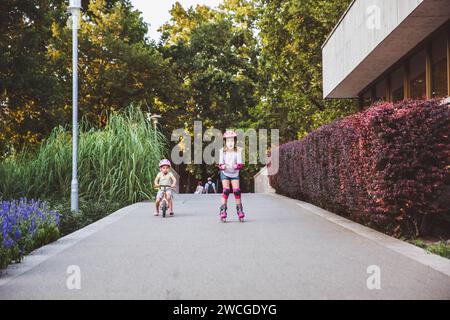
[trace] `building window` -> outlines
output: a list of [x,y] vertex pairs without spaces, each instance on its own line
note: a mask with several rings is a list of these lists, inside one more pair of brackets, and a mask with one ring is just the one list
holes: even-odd
[[387,100],[386,95],[386,83],[385,79],[381,79],[383,80],[378,81],[375,86],[375,102],[381,101],[385,101]]
[[360,103],[360,107],[365,108],[365,107],[369,107],[372,103],[371,94],[370,90],[366,90],[361,97]]
[[444,33],[440,36],[432,41],[432,54],[431,75],[432,97],[443,97],[447,96],[447,39],[447,35],[448,34]]
[[416,54],[411,58],[410,63],[410,95],[412,99],[426,99],[426,75],[425,71],[426,67],[426,50],[422,50]]
[[398,68],[392,72],[391,77],[392,97],[393,102],[395,102],[400,101],[404,99],[404,67],[400,67]]

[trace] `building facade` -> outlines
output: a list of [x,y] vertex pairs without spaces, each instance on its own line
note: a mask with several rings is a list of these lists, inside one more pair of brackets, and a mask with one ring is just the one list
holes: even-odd
[[394,102],[405,99],[427,99],[450,96],[450,0],[354,0],[322,46],[323,76],[323,98],[358,98],[361,108],[381,100]]

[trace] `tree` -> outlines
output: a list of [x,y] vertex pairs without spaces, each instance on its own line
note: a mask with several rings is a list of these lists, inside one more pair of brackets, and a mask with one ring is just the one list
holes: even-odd
[[[80,113],[92,123],[103,124],[105,120],[104,112],[122,109],[132,103],[144,102],[150,107],[159,101],[163,101],[169,104],[173,102],[177,95],[175,90],[179,85],[174,85],[175,77],[168,62],[163,57],[154,44],[146,41],[147,26],[143,21],[139,11],[133,9],[131,3],[127,0],[108,1],[104,0],[91,0],[84,13],[84,18],[79,31],[79,43]],[[71,64],[71,32],[65,24],[54,23],[52,29],[53,36],[49,46],[49,51],[52,61],[59,71],[60,80],[70,86]],[[71,99],[66,99],[68,105]]]
[[260,0],[261,15],[258,24],[260,31],[262,50],[260,58],[260,68],[261,80],[260,85],[261,101],[253,111],[261,123],[267,126],[279,126],[281,136],[283,141],[298,139],[319,126],[356,111],[356,106],[354,102],[347,100],[330,101],[322,99],[322,77],[321,46],[332,29],[349,4],[351,0],[304,0],[300,1],[292,0]]
[[[188,131],[193,133],[193,125],[195,120],[202,121],[204,128],[213,127],[223,130],[230,128],[237,128],[255,122],[248,111],[255,107],[258,102],[257,88],[258,78],[257,70],[258,56],[257,42],[253,33],[251,19],[240,8],[244,3],[250,13],[251,1],[228,1],[217,11],[204,6],[199,6],[186,10],[177,2],[171,11],[172,19],[161,28],[163,34],[161,46],[165,56],[171,60],[183,82],[184,97],[183,111],[178,114],[176,122]],[[216,169],[212,166],[207,167],[203,166],[188,165],[185,169],[190,173],[191,183],[193,178],[200,178],[215,173]],[[188,182],[187,191],[191,187]]]
[[[0,123],[2,127],[0,135],[0,158],[13,148],[19,148],[26,144],[36,144],[56,126],[71,124],[72,58],[72,35],[68,25],[67,1],[33,0],[6,0],[1,2],[0,41]],[[122,109],[133,103],[143,105],[151,111],[162,103],[172,107],[176,105],[180,86],[170,64],[157,49],[157,45],[146,40],[147,27],[138,11],[134,10],[129,0],[92,0],[83,2],[83,16],[79,33],[79,103],[80,117],[87,118],[92,124],[105,125],[105,112]]]
[[52,128],[48,115],[54,112],[54,107],[62,102],[61,96],[57,94],[59,86],[58,79],[52,72],[46,52],[49,39],[51,35],[51,23],[61,12],[60,6],[49,0],[5,0],[0,2],[0,139],[0,158],[5,154],[11,152],[11,145],[22,145],[26,143],[35,143],[42,138],[43,133]]

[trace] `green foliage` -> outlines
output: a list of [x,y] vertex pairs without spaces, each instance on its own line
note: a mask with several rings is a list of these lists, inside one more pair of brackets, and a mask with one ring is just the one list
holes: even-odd
[[[111,114],[104,129],[90,128],[85,124],[81,130],[79,141],[79,164],[78,177],[80,194],[102,201],[117,201],[123,204],[130,203],[146,199],[152,196],[152,182],[158,171],[158,164],[164,153],[166,145],[165,138],[148,123],[143,113],[137,108],[132,107],[119,114]],[[43,143],[36,153],[27,152],[17,157],[12,157],[0,162],[0,196],[11,199],[23,196],[38,198],[69,198],[70,192],[72,153],[71,133],[61,127],[57,127]]]
[[[79,45],[80,111],[82,116],[86,116],[91,123],[104,124],[103,111],[120,110],[131,103],[146,102],[151,106],[155,100],[171,103],[177,96],[175,78],[168,63],[163,57],[154,44],[146,41],[147,26],[144,22],[140,12],[134,9],[129,1],[119,0],[113,1],[98,0],[90,1],[84,15],[79,32]],[[69,78],[71,74],[71,41],[72,33],[65,23],[52,23],[52,39],[50,40],[48,52],[54,65],[57,65],[61,77]],[[70,107],[70,87],[66,87],[67,98],[66,102]]]
[[[258,82],[258,54],[259,50],[254,28],[254,22],[256,18],[256,9],[252,1],[226,1],[217,11],[204,6],[199,6],[185,10],[180,4],[175,4],[171,12],[171,20],[161,28],[163,33],[161,49],[165,57],[171,60],[177,73],[182,81],[183,93],[183,109],[173,113],[172,118],[172,125],[178,128],[183,128],[192,133],[195,119],[202,121],[204,129],[214,127],[223,130],[230,128],[250,127],[255,121],[248,112],[258,104],[257,86]],[[204,179],[210,175],[214,177],[217,173],[217,169],[213,166],[186,165],[180,170],[189,172],[189,178]],[[186,187],[188,192],[195,186],[192,180]]]
[[186,10],[177,3],[171,11],[172,19],[162,27],[163,33],[162,50],[164,54],[173,64],[176,71],[183,83],[184,100],[183,104],[185,109],[178,113],[174,120],[178,128],[187,125],[190,130],[194,120],[202,120],[207,127],[211,125],[221,129],[233,126],[251,118],[247,110],[257,105],[256,85],[258,80],[257,71],[257,43],[251,28],[238,24],[235,12],[229,11],[216,11],[203,6],[199,6]]
[[79,211],[70,211],[70,204],[68,200],[55,199],[50,201],[52,208],[61,214],[61,218],[59,227],[59,231],[62,236],[69,234],[106,216],[118,210],[124,206],[121,203],[113,200],[100,200],[93,198],[80,198],[79,203]]
[[[184,128],[192,133],[194,120],[202,120],[205,128],[280,128],[281,142],[297,139],[318,127],[355,111],[355,103],[343,100],[326,101],[322,99],[321,45],[351,0],[224,0],[216,10],[200,5],[186,9],[179,3],[174,3],[169,21],[161,27],[162,41],[157,44],[146,39],[147,27],[140,13],[133,8],[129,0],[83,0],[83,16],[79,33],[79,114],[94,125],[106,126],[106,113],[120,110],[133,103],[145,106],[149,111],[163,115],[160,122],[162,132],[167,138],[175,128]],[[58,125],[67,126],[71,120],[71,84],[72,34],[68,26],[67,1],[31,0],[3,0],[0,6],[0,159],[10,155],[16,157],[24,147],[32,149]],[[183,181],[216,173],[216,168],[190,165],[177,168]],[[260,168],[256,167],[242,173],[247,180]],[[65,168],[58,168],[54,175],[62,178]],[[63,153],[58,156],[65,159],[71,155]],[[64,144],[66,139],[62,134],[59,143]]]
[[49,132],[48,124],[49,119],[43,113],[54,114],[53,107],[62,101],[57,93],[60,87],[60,80],[53,74],[49,64],[49,59],[46,52],[46,46],[51,35],[50,26],[56,15],[63,14],[59,6],[48,0],[32,0],[28,1],[14,0],[1,0],[0,5],[0,159],[7,153],[11,152],[12,146],[20,146],[26,143],[35,143]]
[[261,9],[258,21],[262,50],[260,57],[260,83],[261,101],[251,114],[259,118],[259,124],[268,127],[278,127],[283,141],[295,140],[304,136],[315,128],[356,111],[356,105],[350,101],[340,100],[322,100],[322,77],[321,46],[332,29],[349,4],[351,0],[301,0],[261,0]]
[[[67,1],[32,0],[28,1],[14,0],[5,0],[0,5],[0,158],[19,150],[25,145],[31,146],[36,145],[51,132],[55,126],[68,124],[71,120],[72,101],[72,31],[68,26]],[[169,63],[157,49],[155,44],[146,40],[147,27],[138,11],[134,9],[129,0],[92,0],[83,2],[83,17],[78,35],[79,41],[79,113],[92,123],[102,125],[106,124],[105,111],[115,111],[123,109],[132,103],[145,103],[150,107],[161,101],[169,105],[177,99],[179,86]]]
[[431,253],[439,255],[446,258],[450,259],[450,245],[445,241],[441,241],[434,243],[429,244],[422,240],[418,239],[414,240],[412,240],[411,243],[421,248],[422,248]]

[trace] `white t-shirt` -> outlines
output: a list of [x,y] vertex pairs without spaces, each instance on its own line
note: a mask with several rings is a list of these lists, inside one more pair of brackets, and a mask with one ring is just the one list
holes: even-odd
[[199,185],[198,185],[194,193],[197,194],[202,194],[203,192],[203,186]]
[[235,178],[239,176],[239,170],[234,169],[234,165],[238,164],[242,164],[242,155],[241,148],[237,148],[237,151],[225,151],[222,149],[224,148],[220,149],[219,158],[219,164],[225,164],[225,169],[223,172],[225,175],[231,178]]

